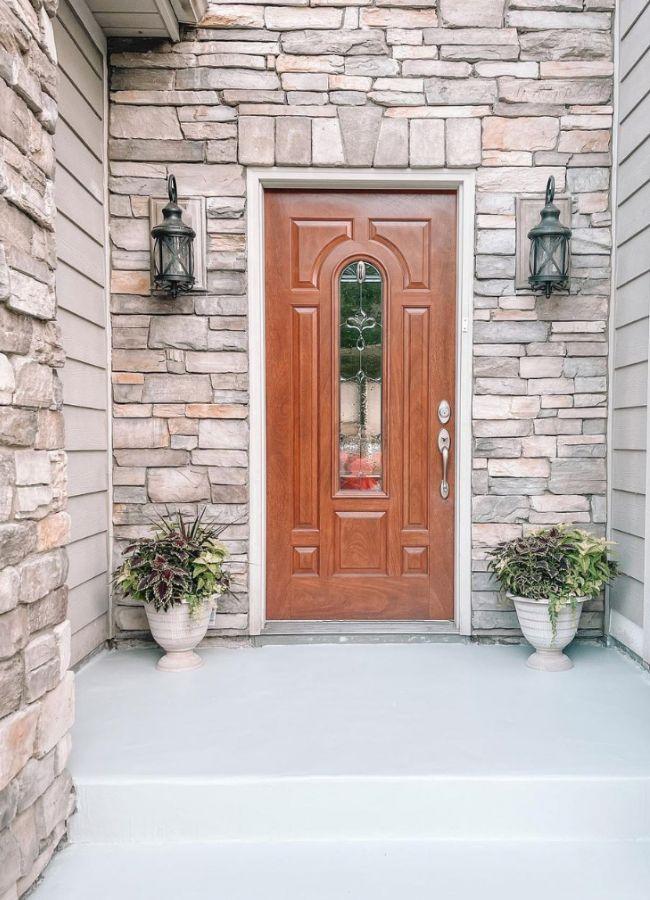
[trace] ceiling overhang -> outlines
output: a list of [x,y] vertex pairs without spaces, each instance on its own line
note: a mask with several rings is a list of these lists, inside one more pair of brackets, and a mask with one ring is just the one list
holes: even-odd
[[87,0],[88,7],[105,35],[112,37],[137,37],[168,38],[174,41],[180,40],[180,24],[197,24],[205,14],[209,0],[128,0]]

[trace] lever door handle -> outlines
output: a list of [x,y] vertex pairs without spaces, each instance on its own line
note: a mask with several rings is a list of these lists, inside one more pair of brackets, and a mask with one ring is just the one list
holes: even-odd
[[449,433],[446,428],[441,428],[438,435],[438,446],[442,459],[442,479],[440,483],[440,494],[443,499],[447,499],[449,495],[449,484],[447,480],[447,474],[449,457],[449,453],[451,441]]

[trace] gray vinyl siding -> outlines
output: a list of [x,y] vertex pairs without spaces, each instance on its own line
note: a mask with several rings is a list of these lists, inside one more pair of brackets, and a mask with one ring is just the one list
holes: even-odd
[[69,612],[73,633],[73,663],[85,657],[108,637],[109,619],[108,552],[108,457],[106,293],[105,248],[105,138],[104,133],[105,83],[103,52],[94,43],[66,0],[62,0],[54,29],[59,63],[59,119],[56,132],[57,278],[58,317],[67,358],[62,375],[66,437],[71,535],[69,547]]
[[[611,518],[612,538],[617,542],[622,574],[610,593],[613,634],[637,636],[635,651],[643,652],[638,637],[650,622],[644,622],[644,597],[650,586],[646,584],[647,556],[650,546],[646,544],[647,496],[647,421],[650,293],[650,0],[622,0],[619,12],[619,45],[618,165],[616,298],[614,318],[612,440],[612,479]],[[627,643],[636,643],[631,636]]]

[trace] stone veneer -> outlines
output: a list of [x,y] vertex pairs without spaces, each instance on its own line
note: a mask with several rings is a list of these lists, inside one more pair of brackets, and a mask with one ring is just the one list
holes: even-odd
[[[480,634],[512,634],[517,626],[513,610],[503,606],[485,569],[485,550],[497,541],[549,523],[574,522],[602,531],[605,525],[607,358],[607,322],[610,287],[610,144],[612,120],[612,0],[443,0],[314,0],[287,0],[269,5],[212,3],[200,29],[188,31],[178,45],[115,43],[111,57],[110,173],[112,261],[115,534],[118,544],[147,530],[148,517],[165,503],[191,509],[204,504],[219,521],[232,523],[227,537],[237,558],[245,558],[247,534],[247,327],[245,219],[245,166],[472,167],[477,170],[474,326],[473,521],[473,629]],[[163,195],[169,171],[176,173],[180,194],[207,197],[208,291],[170,301],[149,296],[148,196]],[[573,199],[572,295],[543,299],[515,289],[515,197],[543,192],[549,174]],[[215,623],[222,634],[245,634],[248,623],[244,567],[235,598],[225,600]],[[141,608],[120,604],[115,618],[122,635],[145,629]],[[602,603],[593,602],[583,616],[582,629],[593,634],[602,630]]]
[[73,674],[69,672],[70,628],[66,616],[66,544],[69,523],[66,506],[66,476],[59,370],[64,361],[59,330],[55,322],[54,158],[53,137],[56,120],[56,57],[50,17],[55,14],[56,0],[8,0],[0,5],[0,899],[11,900],[26,891],[40,874],[65,832],[65,822],[73,806],[72,784],[66,768],[73,711]]

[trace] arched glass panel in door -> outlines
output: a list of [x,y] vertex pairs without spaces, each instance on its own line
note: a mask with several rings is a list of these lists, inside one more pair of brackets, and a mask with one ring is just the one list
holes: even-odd
[[358,260],[347,265],[341,274],[339,285],[339,486],[341,490],[381,491],[383,484],[383,438],[382,405],[383,349],[383,283],[380,271],[369,262]]

